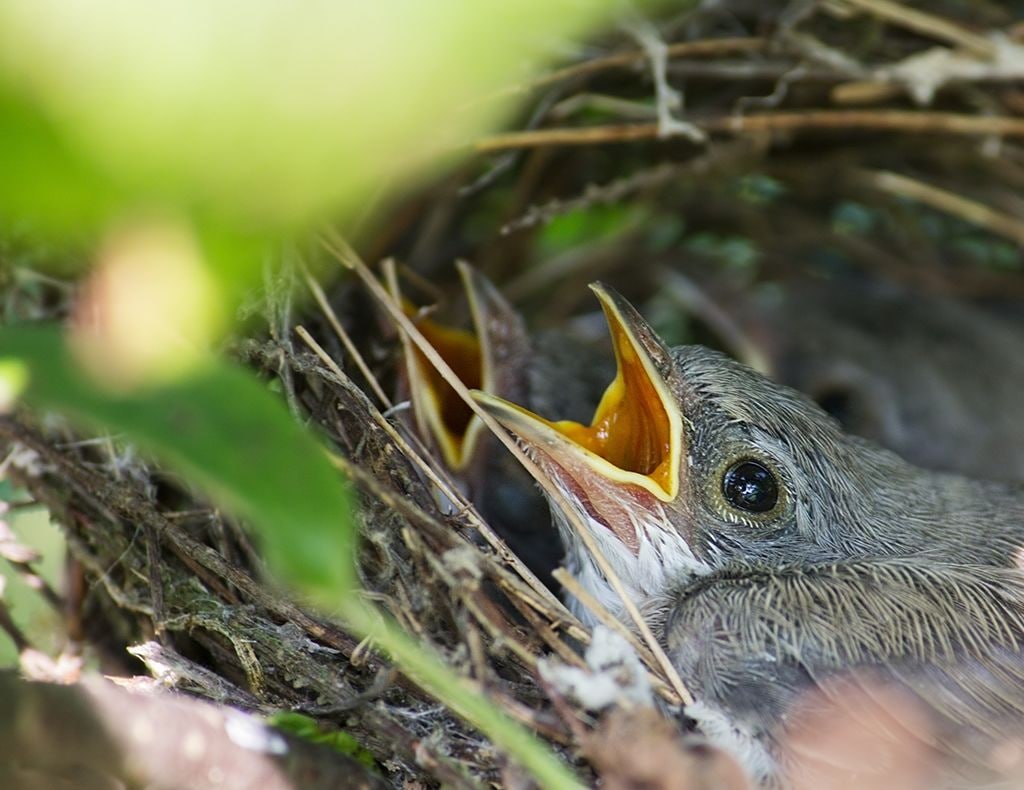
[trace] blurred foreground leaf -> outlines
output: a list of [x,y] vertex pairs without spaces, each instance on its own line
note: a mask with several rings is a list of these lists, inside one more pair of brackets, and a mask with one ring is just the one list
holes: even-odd
[[35,410],[55,410],[92,427],[125,432],[126,438],[164,460],[228,508],[246,518],[260,531],[268,561],[283,577],[314,595],[323,605],[335,604],[353,588],[353,530],[346,491],[316,440],[298,428],[278,398],[268,391],[250,372],[224,362],[211,362],[170,384],[126,395],[111,393],[92,381],[71,357],[58,327],[17,326],[0,329],[0,372],[8,362],[23,364],[29,373],[24,398]]
[[460,0],[290,3],[281,1],[182,3],[175,0],[67,2],[63,0],[5,0],[0,13],[0,171],[19,175],[0,184],[0,204],[52,215],[46,219],[92,221],[124,204],[198,209],[241,228],[256,226],[296,227],[326,215],[359,210],[391,186],[408,188],[407,181],[443,164],[455,148],[501,118],[515,98],[513,92],[496,101],[494,93],[525,80],[531,70],[564,49],[564,38],[584,34],[622,5],[618,0],[520,0],[510,3],[467,3]]
[[[198,343],[215,342],[280,243],[325,222],[353,223],[387,207],[387,198],[405,192],[470,150],[469,142],[507,115],[517,100],[517,91],[542,64],[565,53],[567,42],[610,20],[626,0],[517,0],[511,3],[475,3],[458,0],[381,0],[352,2],[261,0],[187,4],[175,0],[67,2],[63,0],[3,0],[0,11],[0,233],[13,229],[101,253],[111,240],[156,223],[177,224],[193,238],[208,271],[206,319],[187,324]],[[139,294],[134,301],[139,312],[173,322],[175,313]],[[93,254],[75,260],[82,269],[96,265]]]

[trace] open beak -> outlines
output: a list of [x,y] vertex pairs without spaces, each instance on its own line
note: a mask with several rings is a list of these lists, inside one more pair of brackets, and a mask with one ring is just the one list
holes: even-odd
[[659,369],[668,365],[668,352],[633,307],[617,293],[599,283],[591,286],[600,300],[610,331],[617,363],[617,375],[606,390],[589,425],[568,421],[551,421],[513,403],[483,392],[474,392],[474,398],[503,425],[517,435],[538,460],[544,472],[558,478],[559,482],[600,510],[599,502],[611,499],[644,499],[644,492],[665,503],[678,496],[683,437],[682,412]]
[[[459,270],[470,308],[472,329],[468,330],[443,325],[424,315],[406,300],[403,305],[407,315],[467,388],[493,393],[510,394],[510,387],[506,381],[508,374],[497,361],[525,351],[527,341],[521,320],[491,283],[470,266],[459,263]],[[441,374],[409,339],[405,338],[405,359],[413,407],[420,431],[435,441],[448,467],[455,471],[463,471],[472,461],[484,426]]]

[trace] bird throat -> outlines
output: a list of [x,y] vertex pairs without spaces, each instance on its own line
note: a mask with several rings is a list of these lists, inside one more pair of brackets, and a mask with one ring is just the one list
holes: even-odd
[[677,485],[672,462],[672,428],[663,398],[623,329],[613,322],[611,328],[618,367],[617,375],[605,392],[589,425],[571,421],[560,421],[549,423],[553,428],[581,447],[600,457],[621,470],[649,478],[668,497],[673,496]]

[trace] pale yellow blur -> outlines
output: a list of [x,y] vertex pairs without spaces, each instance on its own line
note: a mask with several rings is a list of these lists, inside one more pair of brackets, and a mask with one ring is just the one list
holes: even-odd
[[519,0],[495,3],[460,0],[306,0],[220,0],[206,3],[175,0],[6,0],[0,4],[0,82],[29,95],[55,121],[74,147],[122,185],[151,188],[245,220],[278,224],[304,222],[325,211],[357,211],[391,186],[444,163],[438,152],[454,153],[508,110],[511,102],[486,99],[499,90],[524,82],[535,67],[565,52],[567,37],[582,35],[620,4],[620,0]]
[[27,385],[29,376],[27,367],[23,362],[16,360],[8,360],[0,359],[0,413],[5,413],[10,411]]
[[187,225],[175,221],[146,219],[123,225],[111,232],[100,248],[95,267],[88,278],[76,304],[71,329],[71,347],[83,366],[102,384],[119,390],[168,381],[205,360],[211,342],[224,324],[217,287],[203,263],[200,250]]

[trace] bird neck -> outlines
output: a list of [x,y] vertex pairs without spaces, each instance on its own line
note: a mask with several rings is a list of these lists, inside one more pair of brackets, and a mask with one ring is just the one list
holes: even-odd
[[[658,528],[636,519],[632,524],[637,540],[637,548],[631,548],[621,541],[610,528],[578,508],[591,537],[632,603],[643,608],[653,600],[659,600],[667,590],[711,571],[711,567],[696,557],[689,546],[675,530]],[[551,503],[552,515],[566,549],[566,567],[583,588],[608,612],[624,623],[630,623],[623,601],[559,504]],[[595,626],[597,619],[581,602],[571,595],[567,597],[570,610],[586,624]]]

